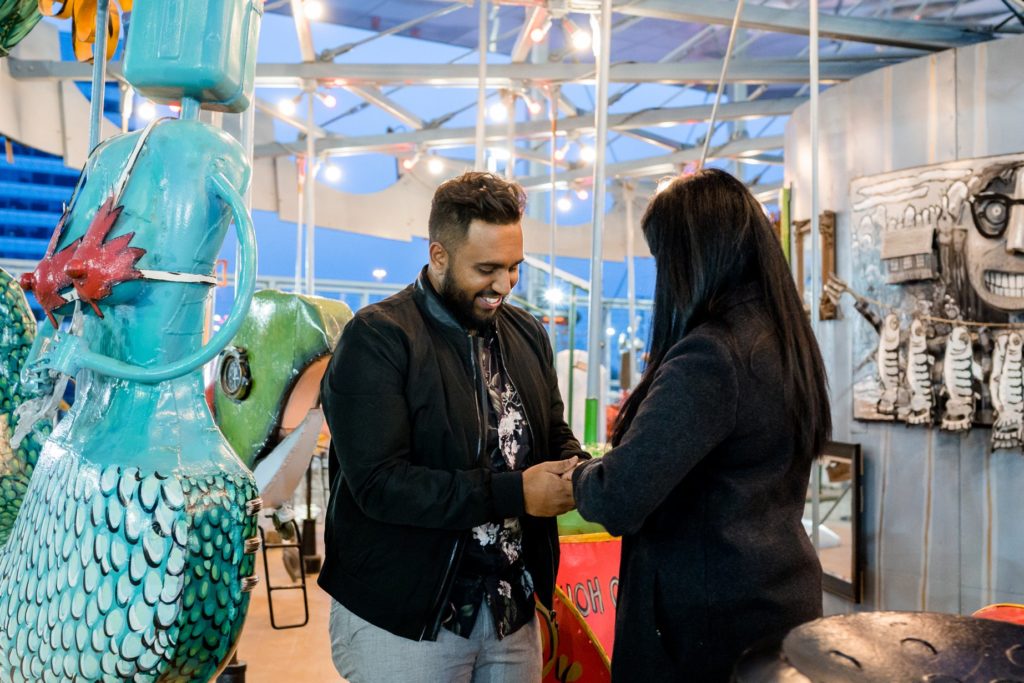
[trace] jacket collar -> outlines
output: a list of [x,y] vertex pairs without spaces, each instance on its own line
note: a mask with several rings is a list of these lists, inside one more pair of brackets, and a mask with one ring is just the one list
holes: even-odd
[[427,274],[427,269],[425,265],[414,284],[413,297],[424,316],[433,322],[447,338],[458,344],[463,344],[470,333],[458,320],[449,309],[431,283]]

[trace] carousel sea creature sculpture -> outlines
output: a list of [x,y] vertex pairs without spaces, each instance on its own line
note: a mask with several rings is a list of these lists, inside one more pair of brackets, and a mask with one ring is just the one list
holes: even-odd
[[880,414],[895,416],[897,411],[897,405],[903,372],[900,361],[900,338],[901,334],[899,318],[896,314],[890,313],[885,316],[880,331],[876,359],[882,388],[882,392],[878,402],[877,409]]
[[979,397],[974,387],[974,381],[982,379],[980,366],[974,359],[972,339],[968,328],[962,325],[957,325],[952,329],[947,340],[944,359],[943,374],[944,383],[943,390],[947,397],[941,428],[948,431],[966,431],[970,429],[974,416],[976,401]]
[[0,268],[0,546],[5,543],[13,526],[43,443],[50,432],[51,425],[47,422],[40,422],[16,445],[11,442],[20,421],[15,411],[28,400],[34,398],[33,390],[21,381],[20,373],[35,337],[36,324],[24,294],[17,282],[5,271]]
[[926,327],[920,318],[915,317],[911,323],[908,341],[907,366],[906,378],[910,396],[910,400],[905,420],[908,425],[924,425],[931,424],[933,407],[932,370],[934,358],[928,351]]
[[6,56],[35,26],[42,18],[38,4],[39,0],[0,0],[0,57]]
[[[194,62],[166,61],[167,56],[198,61],[207,75],[220,67],[202,61],[219,55],[223,74],[240,76],[225,110],[245,109],[251,89],[258,6],[249,0],[206,0],[200,5],[139,0],[126,52],[125,77],[146,96],[180,97],[183,116],[105,141],[93,151],[71,206],[56,228],[52,250],[24,282],[58,323],[74,311],[82,320],[68,332],[44,320],[23,373],[42,382],[61,376],[76,376],[76,402],[45,443],[9,540],[0,550],[0,679],[6,683],[109,680],[159,682],[211,681],[227,663],[243,624],[252,588],[259,500],[253,478],[216,428],[204,399],[201,370],[238,331],[255,288],[255,240],[242,197],[251,173],[242,147],[223,131],[198,120],[200,100],[209,105],[219,91],[197,77]],[[235,308],[219,331],[204,345],[203,326],[214,262],[233,218],[240,248]],[[163,78],[166,89],[156,90],[148,76]],[[179,82],[176,94],[166,82]]]
[[1022,359],[1024,348],[1024,339],[1019,332],[1014,331],[1000,336],[997,340],[997,351],[994,357],[990,384],[992,400],[996,413],[992,434],[992,449],[1016,448],[1022,445],[1022,426],[1024,426],[1024,369]]

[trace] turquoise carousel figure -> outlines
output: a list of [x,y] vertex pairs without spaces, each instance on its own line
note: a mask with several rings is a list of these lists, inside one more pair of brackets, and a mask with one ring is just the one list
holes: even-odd
[[[31,387],[21,381],[20,372],[27,358],[35,336],[36,324],[23,291],[9,273],[0,268],[0,547],[6,542],[12,529],[43,443],[50,432],[51,423],[44,420],[35,421],[31,429],[22,437],[18,429],[21,419],[19,408],[38,398]],[[20,438],[14,439],[17,432]]]
[[[236,644],[255,582],[256,516],[261,505],[253,478],[215,426],[204,398],[201,370],[238,332],[254,290],[256,257],[253,229],[242,199],[251,172],[242,146],[219,129],[198,120],[199,107],[237,112],[248,106],[253,80],[256,39],[262,8],[260,0],[137,0],[126,48],[125,77],[141,94],[161,102],[181,102],[181,119],[156,121],[143,130],[111,138],[95,148],[41,263],[21,281],[47,312],[22,376],[43,386],[65,376],[76,377],[76,401],[43,446],[8,541],[0,550],[0,681],[210,681],[223,669]],[[204,344],[204,322],[215,260],[232,220],[241,246],[234,309],[223,326]]]

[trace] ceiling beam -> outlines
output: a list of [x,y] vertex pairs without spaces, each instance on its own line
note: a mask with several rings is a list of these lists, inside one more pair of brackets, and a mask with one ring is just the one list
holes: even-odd
[[[256,65],[256,85],[264,87],[301,87],[309,81],[317,81],[320,85],[337,87],[390,84],[477,88],[479,84],[478,67],[474,64],[364,64],[315,62],[311,63],[265,63]],[[721,60],[704,60],[681,63],[621,63],[610,66],[610,81],[622,83],[717,84],[721,69]],[[593,64],[556,63],[524,64],[491,65],[488,69],[487,86],[491,88],[517,87],[524,84],[591,83],[595,77]],[[727,78],[729,83],[805,83],[809,78],[808,62],[804,59],[766,60],[750,60],[732,61]],[[84,63],[43,60],[22,60],[8,57],[6,61],[13,77],[22,80],[90,80],[92,67]],[[828,84],[843,81],[902,60],[869,58],[821,61],[821,81]],[[120,61],[109,64],[109,80],[120,79],[122,71]]]
[[[635,177],[676,174],[680,165],[700,160],[702,148],[695,147],[670,154],[608,164],[605,166],[608,178]],[[743,139],[729,142],[710,151],[708,159],[731,158],[753,156],[772,150],[781,149],[784,144],[784,136],[769,136],[767,137]],[[557,174],[555,178],[556,185],[592,177],[594,171],[588,166]],[[542,175],[517,179],[520,185],[527,189],[549,189],[552,181],[548,175]]]
[[[304,134],[309,134],[309,129],[306,122],[295,117],[284,114],[275,106],[259,98],[254,98],[254,105],[258,110],[295,128]],[[320,126],[315,125],[312,132],[315,137],[322,137],[328,135],[328,132]]]
[[[470,146],[475,142],[475,127],[443,128],[375,135],[346,137],[332,136],[317,140],[317,153],[338,156],[353,156],[372,153],[391,153],[412,152],[424,146],[436,149]],[[654,127],[664,124],[676,125],[704,121],[710,116],[711,105],[653,109],[609,116],[609,130],[627,130]],[[737,120],[790,114],[796,107],[805,102],[807,98],[785,98],[725,103],[719,107],[719,118],[723,120]],[[583,115],[558,119],[558,131],[567,134],[591,134],[594,129],[594,117],[588,113]],[[515,131],[517,139],[544,139],[550,136],[550,122],[542,120],[518,123]],[[256,146],[255,157],[290,155],[303,152],[304,147],[300,142],[288,143],[275,142]],[[508,134],[507,125],[487,125],[484,135],[486,144],[506,143]]]
[[390,98],[378,88],[372,85],[360,86],[351,85],[346,88],[354,94],[381,109],[407,125],[415,129],[420,129],[424,127],[424,122],[412,112]]
[[[976,43],[992,39],[992,32],[919,21],[865,18],[822,14],[820,18],[820,36],[826,38],[924,50],[942,50]],[[615,6],[615,11],[627,15],[694,23],[727,25],[732,23],[737,3],[733,0],[636,0]],[[809,35],[809,15],[805,9],[789,9],[747,4],[744,8],[739,21],[741,27],[779,33]]]

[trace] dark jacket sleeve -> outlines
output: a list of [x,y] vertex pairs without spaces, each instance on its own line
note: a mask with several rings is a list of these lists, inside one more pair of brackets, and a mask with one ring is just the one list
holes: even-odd
[[413,464],[411,439],[412,423],[405,392],[408,352],[399,332],[387,324],[356,316],[345,329],[321,385],[321,397],[340,471],[359,508],[369,517],[382,522],[432,528],[466,530],[483,523],[525,514],[521,472],[493,473],[487,468],[460,470],[436,469]]
[[613,535],[636,534],[648,517],[695,466],[733,431],[739,391],[732,356],[724,343],[706,335],[690,335],[670,349],[620,444],[605,455],[577,468],[573,474],[574,494],[579,512],[585,519],[602,524]]

